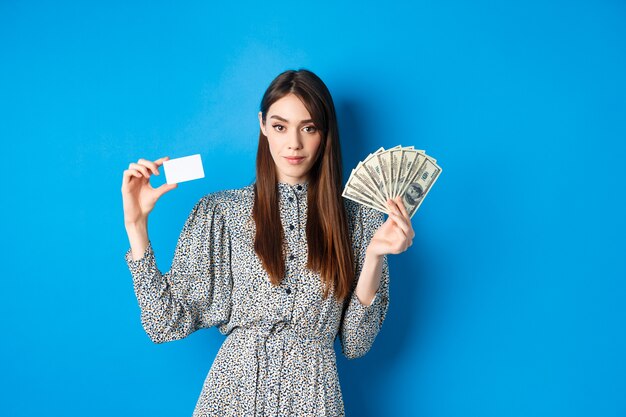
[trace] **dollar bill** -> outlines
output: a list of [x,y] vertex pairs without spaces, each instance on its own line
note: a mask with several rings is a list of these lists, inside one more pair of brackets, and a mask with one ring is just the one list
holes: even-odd
[[412,218],[437,179],[441,172],[441,168],[429,158],[426,158],[415,175],[411,179],[402,194],[402,201],[408,213],[410,218]]
[[409,180],[417,171],[426,158],[426,153],[422,150],[407,149],[403,151],[404,155],[403,154],[404,160],[400,169],[400,174],[398,180],[396,195],[402,195],[406,187]]
[[387,210],[374,203],[372,196],[368,195],[364,195],[360,193],[354,188],[345,188],[342,194],[343,197],[350,199],[359,203],[380,211],[387,213]]
[[362,164],[361,169],[364,169],[374,185],[376,190],[376,194],[384,201],[386,201],[386,193],[383,176],[380,165],[378,161],[378,155],[384,151],[384,148],[380,148],[378,151],[368,157]]
[[404,146],[399,145],[386,150],[382,147],[370,154],[353,169],[342,193],[343,197],[388,214],[387,200],[401,196],[404,205],[410,217],[414,215],[442,171],[435,159],[425,153],[425,150],[416,149],[412,146]]
[[386,206],[380,201],[379,196],[376,195],[377,189],[371,185],[369,177],[363,175],[363,173],[359,173],[357,168],[355,169],[350,177],[342,195],[348,198],[353,197],[358,198],[360,202],[376,209],[384,211]]
[[390,190],[391,182],[389,176],[390,176],[389,167],[390,161],[388,152],[383,152],[376,155],[377,160],[380,171],[380,179],[381,179],[383,195],[386,201],[391,196]]
[[390,191],[391,199],[398,195],[397,193],[398,191],[397,186],[399,178],[400,161],[402,152],[402,147],[399,145],[389,150],[389,156],[390,164],[389,162],[390,176],[390,181],[391,185],[390,187]]
[[385,207],[386,201],[378,193],[379,188],[376,185],[373,180],[369,175],[366,169],[358,169],[363,165],[360,162],[355,170],[353,170],[351,177],[353,176],[360,181],[361,184],[366,187],[370,194],[374,196],[374,200],[373,203],[379,203],[381,207]]

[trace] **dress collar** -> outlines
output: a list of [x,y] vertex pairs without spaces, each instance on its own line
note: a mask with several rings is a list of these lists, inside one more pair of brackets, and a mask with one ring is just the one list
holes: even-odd
[[288,193],[295,193],[298,195],[306,194],[308,188],[309,182],[305,181],[297,184],[290,184],[282,182],[277,182],[278,189],[281,194]]

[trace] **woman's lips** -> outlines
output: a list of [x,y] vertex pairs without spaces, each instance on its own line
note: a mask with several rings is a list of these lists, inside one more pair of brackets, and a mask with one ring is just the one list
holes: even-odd
[[285,157],[285,158],[289,164],[296,165],[302,162],[305,158],[303,157]]

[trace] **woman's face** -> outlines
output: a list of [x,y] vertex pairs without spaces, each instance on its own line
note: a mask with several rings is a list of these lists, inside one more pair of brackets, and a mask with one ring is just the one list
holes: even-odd
[[277,169],[278,181],[291,184],[296,184],[309,180],[308,174],[315,161],[321,140],[321,134],[314,124],[309,113],[299,98],[293,94],[288,94],[271,105],[267,113],[265,126],[263,123],[261,111],[258,115],[261,130],[268,139],[270,151]]

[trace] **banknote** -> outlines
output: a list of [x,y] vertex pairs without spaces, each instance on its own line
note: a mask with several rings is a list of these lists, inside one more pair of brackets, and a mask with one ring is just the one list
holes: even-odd
[[343,197],[388,214],[386,201],[401,196],[402,201],[410,217],[415,214],[432,187],[441,174],[442,170],[436,159],[426,154],[425,150],[416,149],[412,146],[404,146],[399,145],[386,150],[382,147],[370,154],[353,169],[342,193]]
[[[351,176],[358,180],[369,192],[373,197],[375,199],[371,202],[380,204],[380,206],[384,208],[386,201],[383,197],[379,195],[379,189],[372,178],[369,175],[367,169],[359,169],[362,164],[361,162],[353,172]],[[348,184],[351,184],[350,179]]]
[[355,190],[346,188],[343,192],[342,196],[349,199],[382,212],[388,213],[386,209],[384,209],[378,205],[373,203],[370,197],[362,195]]
[[429,158],[426,158],[415,175],[411,179],[406,187],[401,193],[402,197],[402,201],[411,219],[415,213],[439,176],[441,172],[441,168]]
[[384,201],[386,201],[386,190],[383,176],[379,162],[378,155],[382,153],[385,149],[381,148],[378,151],[371,155],[362,163],[361,168],[365,170],[366,175],[368,175],[375,187],[378,196]]
[[[385,210],[385,204],[381,201],[377,195],[377,189],[373,186],[369,177],[363,174],[363,172],[359,173],[354,170],[348,181],[342,195],[347,198],[350,198],[361,203],[383,211]],[[365,181],[361,180],[362,177]]]
[[394,179],[394,193],[393,191],[394,197],[398,195],[403,187],[406,180],[406,177],[418,153],[425,154],[425,150],[416,150],[412,145],[407,147],[400,147],[396,152],[398,160],[398,165],[396,173]]
[[416,172],[420,165],[424,162],[427,154],[422,150],[407,149],[409,150],[403,150],[403,160],[401,164],[399,176],[397,182],[395,196],[400,195],[405,188],[410,177]]
[[389,174],[391,184],[390,195],[396,195],[397,189],[397,185],[399,178],[400,159],[402,151],[402,147],[399,145],[389,150],[389,162],[390,176]]

